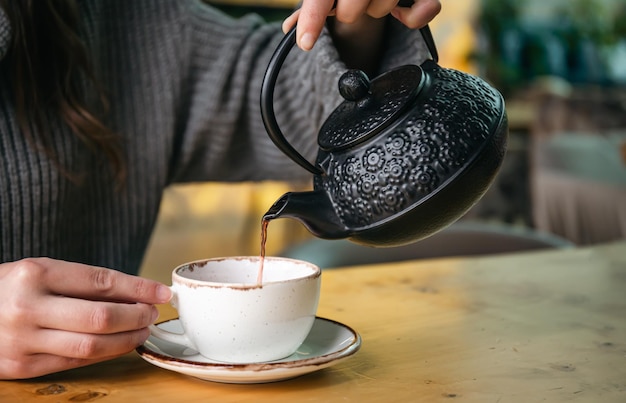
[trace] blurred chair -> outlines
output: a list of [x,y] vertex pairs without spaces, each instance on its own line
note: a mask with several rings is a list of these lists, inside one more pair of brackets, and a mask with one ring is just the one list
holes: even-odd
[[390,248],[376,248],[360,245],[344,240],[333,240],[311,239],[283,250],[278,255],[312,262],[325,269],[330,268],[368,264],[443,257],[489,255],[548,249],[573,247],[572,243],[559,237],[527,228],[510,225],[461,221],[453,224],[429,237],[412,244]]
[[610,136],[593,135],[581,133],[561,133],[538,145],[534,150],[534,161],[531,176],[531,188],[534,223],[536,228],[557,234],[579,245],[587,245],[613,241],[626,238],[626,161],[623,161],[620,151],[620,142],[626,144],[626,131],[620,135]]
[[531,196],[534,227],[563,237],[578,245],[587,245],[608,242],[626,238],[626,87],[616,87],[572,86],[565,91],[554,91],[554,80],[546,80],[533,94],[537,117],[531,130],[530,173],[529,183]]

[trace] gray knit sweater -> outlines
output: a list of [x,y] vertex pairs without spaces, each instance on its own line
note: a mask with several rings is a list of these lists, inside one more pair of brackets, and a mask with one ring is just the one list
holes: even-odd
[[[0,66],[0,262],[14,261],[25,257],[44,256],[108,267],[130,273],[137,273],[154,226],[164,188],[175,182],[204,181],[246,181],[305,178],[309,174],[286,158],[270,141],[261,122],[259,103],[260,85],[270,56],[283,35],[278,24],[265,24],[257,15],[235,20],[196,0],[81,0],[79,4],[85,31],[85,41],[95,64],[97,76],[106,89],[111,105],[105,123],[122,137],[129,176],[124,190],[115,191],[110,174],[95,155],[84,147],[58,119],[52,116],[49,122],[49,136],[62,163],[74,172],[85,174],[81,185],[68,180],[43,153],[33,150],[17,127],[12,98],[7,88],[12,77]],[[337,79],[344,69],[326,31],[311,53],[294,48],[283,66],[275,92],[275,107],[279,124],[294,146],[309,158],[314,158],[316,147],[315,139],[319,126],[338,103]],[[420,63],[425,55],[419,35],[394,23],[394,40],[389,42],[383,68],[406,63]],[[5,14],[0,10],[0,64],[5,54],[12,34]]]

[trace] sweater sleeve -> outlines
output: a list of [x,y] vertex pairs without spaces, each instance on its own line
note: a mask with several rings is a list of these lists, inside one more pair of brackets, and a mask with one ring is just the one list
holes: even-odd
[[[310,178],[310,174],[285,156],[273,143],[265,131],[260,114],[260,94],[262,82],[269,60],[283,36],[279,23],[267,24],[254,14],[235,20],[199,1],[192,1],[187,4],[189,65],[184,63],[186,76],[181,82],[185,83],[188,108],[180,108],[186,115],[174,142],[169,176],[171,182],[206,180],[219,181],[262,180],[268,179],[281,180]],[[326,29],[312,51],[304,52],[294,46],[281,69],[274,93],[274,108],[280,128],[294,148],[309,160],[314,161],[317,150],[317,133],[322,123],[341,101],[337,88],[338,77],[346,70]],[[402,30],[398,23],[391,31],[397,38],[394,46],[389,50],[383,65],[388,67],[409,62],[418,63],[424,54],[417,31]]]

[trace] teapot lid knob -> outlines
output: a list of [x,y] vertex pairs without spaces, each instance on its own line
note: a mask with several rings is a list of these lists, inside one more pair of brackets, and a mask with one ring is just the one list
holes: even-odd
[[384,73],[370,81],[366,74],[359,70],[349,70],[340,77],[339,84],[339,91],[344,100],[330,115],[321,128],[318,138],[318,143],[321,149],[328,152],[335,150],[347,149],[358,145],[377,135],[393,124],[404,111],[411,108],[414,100],[425,85],[425,74],[420,66],[406,65]]
[[363,99],[369,94],[370,88],[370,81],[367,75],[362,70],[349,70],[340,77],[339,84],[339,91],[341,95],[345,100],[354,102]]

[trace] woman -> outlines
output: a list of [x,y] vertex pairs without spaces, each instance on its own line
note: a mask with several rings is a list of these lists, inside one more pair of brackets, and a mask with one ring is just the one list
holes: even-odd
[[[0,294],[0,379],[27,378],[85,365],[123,355],[144,342],[149,334],[147,326],[157,318],[155,304],[168,302],[171,291],[160,283],[135,277],[156,219],[163,189],[174,182],[290,179],[298,171],[269,140],[261,122],[258,101],[261,81],[269,58],[283,35],[279,26],[264,23],[256,15],[234,20],[199,1],[153,0],[0,0]],[[317,127],[337,103],[336,81],[347,66],[363,68],[372,74],[397,64],[420,63],[426,54],[417,31],[440,11],[438,0],[418,0],[411,8],[397,7],[397,0],[340,0],[333,11],[333,0],[304,0],[300,9],[284,22],[285,30],[298,21],[297,43],[304,51],[294,49],[283,67],[274,97],[278,118],[285,133],[299,133],[291,142],[308,156],[314,155]]]

